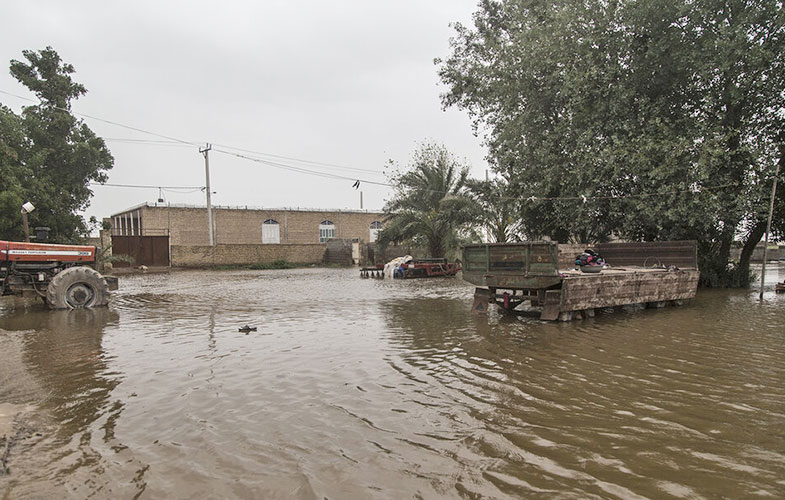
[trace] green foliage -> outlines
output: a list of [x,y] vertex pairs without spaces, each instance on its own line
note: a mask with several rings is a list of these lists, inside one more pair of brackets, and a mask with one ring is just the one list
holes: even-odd
[[[613,236],[637,240],[696,239],[713,254],[701,254],[707,275],[716,275],[712,283],[739,284],[748,273],[748,263],[740,263],[738,272],[727,266],[732,241],[737,235],[753,246],[760,238],[760,224],[765,221],[773,171],[781,157],[785,128],[785,32],[782,3],[777,0],[655,0],[649,1],[561,0],[483,0],[474,17],[474,28],[457,25],[450,57],[438,62],[440,78],[449,88],[443,96],[443,105],[464,108],[472,115],[477,130],[484,130],[494,169],[503,176],[520,199],[524,233],[532,237],[549,236],[559,241],[599,241]],[[781,232],[785,225],[781,218],[774,229]],[[777,201],[781,211],[785,198],[780,196]]]
[[23,235],[21,212],[21,206],[25,201],[26,192],[23,188],[22,181],[30,176],[30,171],[19,162],[19,146],[24,142],[24,135],[20,118],[4,106],[0,105],[0,238],[11,239],[21,239]]
[[288,261],[279,259],[269,262],[262,262],[253,264],[249,266],[249,269],[254,270],[263,270],[286,269],[293,269],[299,267],[297,264],[289,262]]
[[250,264],[236,264],[215,266],[211,269],[218,270],[270,270],[293,269],[305,266],[302,264],[292,263],[282,259],[278,259],[270,262],[261,262]]
[[522,240],[522,226],[520,216],[520,203],[509,183],[502,179],[480,181],[471,179],[467,182],[469,194],[476,203],[476,220],[481,226],[488,241],[501,243],[518,241]]
[[127,255],[116,255],[111,253],[112,245],[111,242],[109,245],[103,248],[99,248],[96,257],[96,262],[101,270],[106,264],[120,262],[126,263],[132,266],[135,264],[135,260],[133,256]]
[[103,140],[95,135],[83,121],[76,118],[70,113],[71,101],[86,93],[86,88],[72,80],[73,66],[62,62],[55,49],[48,47],[40,51],[22,51],[26,61],[11,60],[10,73],[21,83],[36,94],[41,101],[38,105],[24,107],[19,116],[0,104],[0,239],[20,239],[23,235],[20,212],[21,204],[29,200],[37,209],[29,215],[31,228],[37,226],[51,227],[51,237],[54,241],[75,242],[88,231],[87,223],[77,213],[88,207],[92,192],[89,187],[90,182],[106,182],[106,171],[113,167],[114,160]]
[[476,219],[476,206],[471,198],[467,195],[468,167],[463,164],[441,145],[433,143],[424,143],[415,151],[408,167],[402,170],[398,168],[391,176],[390,181],[394,186],[395,193],[385,206],[387,216],[384,229],[380,232],[377,243],[383,247],[390,243],[410,240],[413,245],[427,248],[430,257],[443,257],[456,250],[468,233],[470,223]]
[[701,273],[701,285],[705,287],[716,288],[735,288],[746,287],[756,279],[756,274],[750,270],[749,266],[742,266],[737,263],[732,263],[724,262],[716,258],[719,251],[719,242],[699,242],[698,253],[699,266]]
[[132,268],[135,264],[135,260],[133,256],[127,255],[116,255],[113,254],[104,256],[98,260],[99,264],[114,263],[120,262],[129,264]]

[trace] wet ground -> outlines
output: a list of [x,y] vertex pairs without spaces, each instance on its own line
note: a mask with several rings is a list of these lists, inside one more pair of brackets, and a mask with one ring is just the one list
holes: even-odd
[[[282,271],[182,272],[124,277],[109,309],[52,313],[39,305],[11,300],[0,302],[0,438],[0,460],[0,498],[295,498],[306,499],[423,498],[690,498],[783,498],[785,478],[785,295],[773,294],[773,281],[785,279],[783,267],[773,270],[762,305],[755,291],[700,290],[698,298],[683,307],[607,314],[570,324],[500,316],[478,317],[470,315],[473,287],[458,279],[396,281],[360,280],[356,270],[314,269]],[[237,331],[246,323],[258,329],[247,334]]]

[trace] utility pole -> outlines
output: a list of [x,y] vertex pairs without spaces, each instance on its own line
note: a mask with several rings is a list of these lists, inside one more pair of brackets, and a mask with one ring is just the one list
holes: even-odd
[[359,202],[360,200],[360,208],[362,211],[363,207],[363,193],[361,190],[359,193],[360,197]]
[[[487,224],[486,227],[486,243],[490,243],[491,237],[491,233],[490,228]],[[489,181],[489,172],[487,168],[485,171],[485,180],[487,184]]]
[[212,219],[211,196],[210,178],[209,169],[209,156],[208,154],[211,149],[211,145],[208,142],[204,148],[200,148],[200,153],[202,153],[205,159],[206,190],[206,199],[208,223],[208,237],[210,246],[214,246],[213,222]]
[[770,204],[770,209],[765,236],[761,277],[759,300],[762,302],[764,290],[764,284],[766,265],[768,245],[769,235],[771,227],[778,178],[781,159],[777,164],[777,165],[773,182],[772,192]]

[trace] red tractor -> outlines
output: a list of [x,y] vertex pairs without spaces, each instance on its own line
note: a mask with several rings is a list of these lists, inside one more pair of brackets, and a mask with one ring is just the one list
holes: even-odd
[[117,279],[103,276],[94,269],[96,261],[97,248],[93,246],[82,246],[0,241],[0,295],[39,296],[53,309],[89,308],[108,305],[109,290],[117,290]]

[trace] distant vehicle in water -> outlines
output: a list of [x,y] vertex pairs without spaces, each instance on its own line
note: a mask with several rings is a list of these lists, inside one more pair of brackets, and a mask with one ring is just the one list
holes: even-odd
[[446,258],[424,258],[422,259],[413,259],[400,267],[398,275],[393,275],[394,278],[406,279],[419,278],[454,276],[461,270],[460,263],[448,263]]
[[407,279],[455,276],[461,269],[460,260],[450,264],[445,258],[423,258],[417,259],[408,255],[401,257],[397,257],[381,267],[361,269],[361,277],[370,277],[400,279]]

